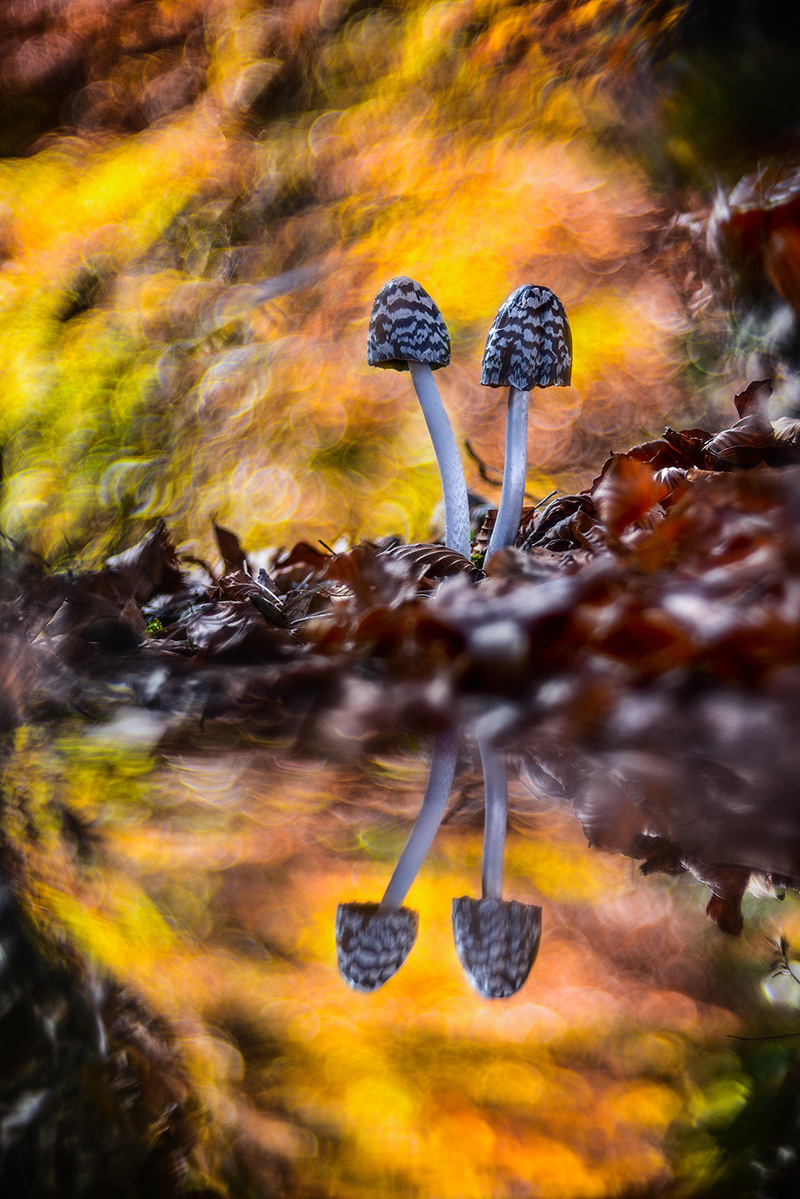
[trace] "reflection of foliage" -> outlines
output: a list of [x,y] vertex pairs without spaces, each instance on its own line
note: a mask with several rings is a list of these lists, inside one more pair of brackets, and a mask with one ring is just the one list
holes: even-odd
[[[680,1176],[693,1184],[692,1194],[705,1199],[781,1199],[796,1194],[800,1185],[800,1156],[797,1149],[800,1132],[800,1082],[797,1045],[800,1031],[779,1030],[760,1013],[758,1024],[764,1031],[748,1036],[732,1038],[730,1053],[718,1057],[716,1068],[707,1073],[694,1072],[695,1086],[688,1106],[689,1121],[676,1125],[672,1151]],[[774,955],[766,967],[772,977],[784,975],[799,983],[788,938],[782,932],[772,944]]]
[[42,738],[24,730],[18,736],[4,780],[0,845],[3,955],[0,972],[2,1088],[0,1178],[5,1193],[48,1197],[117,1194],[133,1199],[158,1193],[168,1180],[175,1195],[183,1195],[190,1171],[196,1181],[204,1173],[198,1145],[200,1107],[172,1030],[111,978],[122,978],[119,962],[157,942],[159,917],[139,901],[132,890],[101,898],[96,888],[99,843],[85,817],[84,787],[107,794],[112,805],[141,773],[140,762],[125,764],[118,753],[91,771],[87,763],[72,776],[73,794],[61,786],[57,763]]
[[[123,1066],[129,1125],[151,1130],[152,1171],[140,1185],[182,1185],[174,1171],[189,1166],[188,1184],[204,1179],[203,1162],[221,1193],[249,1194],[268,1185],[283,1194],[360,1196],[369,1187],[451,1196],[484,1194],[492,1181],[537,1188],[546,1199],[568,1194],[638,1194],[644,1181],[655,1178],[667,1194],[755,1196],[753,1162],[771,1162],[763,1145],[787,1145],[795,1113],[789,1053],[771,1043],[719,1048],[718,1033],[733,1030],[755,941],[711,946],[672,890],[633,891],[621,861],[585,855],[580,839],[560,815],[532,815],[516,792],[528,836],[511,840],[508,883],[520,894],[546,901],[547,936],[528,991],[500,1009],[479,1009],[458,974],[446,919],[450,900],[480,868],[480,822],[477,798],[464,799],[415,892],[423,937],[403,973],[368,1002],[345,989],[333,966],[332,914],[341,895],[374,895],[388,863],[365,852],[362,830],[376,828],[398,840],[397,810],[413,813],[424,771],[400,759],[383,759],[366,775],[301,760],[276,766],[268,752],[227,760],[181,751],[177,758],[114,746],[112,738],[65,735],[57,742],[24,731],[7,762],[4,830],[19,863],[20,901],[36,918],[40,946],[63,945],[59,980],[69,995],[90,979],[89,995],[102,999],[112,1046]],[[671,1192],[659,1144],[674,1120],[685,1130],[674,1143],[682,1179]],[[35,1124],[40,1145],[55,1131],[49,1118]],[[64,1122],[60,1131],[77,1153],[74,1125]],[[62,1072],[53,1104],[75,1079]],[[143,1013],[142,1004],[166,1017],[166,1026]],[[182,1061],[172,1058],[177,1031]]]
[[786,975],[800,985],[800,977],[796,973],[796,962],[790,958],[790,945],[785,935],[781,932],[775,943],[775,956],[769,964],[768,968],[773,977],[777,977],[781,975]]
[[800,1132],[800,1082],[797,1075],[798,1058],[796,1048],[767,1039],[741,1050],[741,1059],[725,1068],[696,1100],[693,1128],[678,1138],[674,1147],[681,1174],[695,1183],[692,1194],[705,1199],[785,1199],[797,1193],[800,1182],[800,1160],[797,1149]]
[[[539,820],[542,843],[513,840],[508,875],[522,895],[543,884],[551,917],[550,939],[538,964],[539,989],[494,1011],[476,1012],[475,1000],[458,975],[447,916],[451,895],[463,890],[465,863],[477,875],[481,850],[477,803],[470,800],[414,893],[422,915],[422,939],[403,974],[367,1003],[345,988],[333,967],[332,912],[346,888],[369,894],[387,867],[365,857],[358,831],[373,824],[398,834],[395,810],[413,811],[422,771],[385,759],[371,776],[286,759],[277,770],[268,753],[243,756],[220,771],[219,760],[182,752],[164,773],[159,754],[115,748],[106,738],[63,736],[57,742],[26,730],[18,735],[8,760],[4,830],[18,863],[19,901],[35,918],[42,948],[69,944],[64,989],[87,977],[108,1014],[119,1004],[125,1017],[108,1029],[111,1052],[94,1047],[91,1067],[99,1072],[121,1062],[130,1122],[151,1136],[153,1171],[140,1180],[173,1195],[209,1176],[223,1193],[337,1194],[349,1199],[393,1184],[413,1192],[447,1196],[480,1195],[497,1176],[555,1199],[580,1182],[585,1192],[606,1196],[664,1171],[656,1143],[678,1110],[683,1046],[702,1010],[711,1022],[731,1019],[710,999],[690,990],[676,1003],[688,924],[677,909],[665,920],[664,899],[622,915],[630,879],[618,863],[596,859],[583,869],[581,844],[562,817]],[[606,927],[599,911],[580,914],[588,897],[600,907],[614,895],[614,923]],[[74,1122],[59,1125],[67,1147],[81,1148]],[[48,1116],[35,1125],[41,1144],[58,1128]],[[657,961],[648,950],[648,926],[661,928]],[[119,1116],[114,1093],[102,1090],[109,1121]],[[54,1103],[75,1080],[69,1074],[49,1096]],[[636,967],[630,951],[636,943],[644,956]],[[167,1023],[144,1016],[141,1001]],[[58,1024],[59,1045],[74,1044]],[[182,1061],[171,1057],[177,1033]],[[577,899],[570,877],[581,873]]]

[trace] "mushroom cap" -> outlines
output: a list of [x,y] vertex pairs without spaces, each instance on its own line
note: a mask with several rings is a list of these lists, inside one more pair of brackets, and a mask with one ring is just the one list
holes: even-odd
[[370,319],[367,348],[368,365],[408,371],[408,361],[415,361],[436,369],[448,366],[450,362],[450,336],[440,311],[428,293],[415,281],[407,277],[396,277],[386,283],[375,298]]
[[335,927],[338,965],[341,973],[350,986],[359,991],[368,992],[376,990],[392,977],[404,962],[416,940],[419,919],[418,913],[406,907],[383,907],[376,903],[347,903],[338,905]]
[[461,897],[453,900],[452,917],[455,947],[469,981],[480,994],[489,998],[504,998],[515,994],[525,982],[537,956],[541,934],[541,907],[493,898],[476,899]]
[[511,386],[519,390],[529,390],[533,387],[566,386],[571,383],[572,363],[572,336],[564,306],[555,294],[545,287],[526,285],[515,290],[501,306],[490,329],[482,362],[481,384],[492,387]]

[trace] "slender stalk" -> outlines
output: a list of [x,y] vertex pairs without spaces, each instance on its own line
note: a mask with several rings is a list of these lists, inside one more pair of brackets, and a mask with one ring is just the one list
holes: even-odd
[[527,435],[529,391],[518,389],[512,386],[509,390],[505,448],[504,478],[498,512],[485,557],[485,565],[496,551],[514,543],[519,527],[524,497],[527,465]]
[[381,902],[381,908],[400,907],[429,851],[445,811],[455,772],[458,750],[458,733],[452,730],[438,734],[435,740],[428,783],[420,810],[407,843],[400,858]]
[[508,797],[507,770],[505,756],[485,741],[480,741],[479,746],[485,784],[485,825],[482,866],[482,895],[484,899],[502,899],[504,857],[507,823]]
[[442,402],[430,366],[409,360],[408,364],[414,385],[432,441],[441,477],[445,511],[445,544],[469,559],[471,551],[469,510],[467,491],[463,467],[454,434]]

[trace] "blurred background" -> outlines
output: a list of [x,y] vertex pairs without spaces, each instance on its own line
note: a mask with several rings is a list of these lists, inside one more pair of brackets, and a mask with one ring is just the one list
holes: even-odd
[[[2,528],[52,559],[114,550],[162,514],[182,542],[208,549],[212,515],[256,548],[298,538],[425,537],[440,485],[409,378],[366,368],[366,325],[375,292],[394,274],[412,275],[433,295],[452,331],[452,366],[438,380],[459,435],[491,467],[502,468],[504,396],[478,384],[487,329],[505,296],[524,281],[549,285],[567,306],[576,345],[573,389],[542,394],[534,407],[530,433],[531,493],[582,486],[609,450],[705,413],[708,372],[720,369],[714,323],[700,333],[686,311],[685,254],[669,248],[671,219],[710,200],[720,178],[733,183],[766,147],[775,130],[761,127],[742,94],[742,63],[754,74],[760,45],[785,54],[779,30],[762,32],[754,12],[703,14],[679,3],[516,4],[210,3],[19,3],[7,9],[0,52],[0,166]],[[786,127],[790,117],[769,59],[770,101],[764,102],[764,78],[750,81],[760,106]],[[488,490],[469,460],[470,483]]]
[[[0,529],[53,566],[97,565],[165,517],[184,554],[214,557],[213,521],[233,528],[252,552],[305,539],[429,538],[440,493],[438,473],[408,376],[366,367],[366,327],[374,294],[394,274],[414,276],[438,302],[452,333],[452,366],[437,375],[475,491],[496,502],[503,454],[505,395],[478,383],[486,332],[506,294],[527,281],[551,287],[567,306],[575,345],[573,387],[538,394],[531,407],[528,489],[533,499],[586,486],[608,454],[673,427],[729,425],[732,395],[753,378],[775,377],[774,415],[797,415],[800,97],[796,84],[800,16],[775,3],[455,0],[443,3],[301,0],[270,5],[249,0],[12,0],[0,18]],[[340,899],[379,899],[426,783],[426,760],[403,754],[350,765],[298,762],[280,745],[238,751],[165,743],[151,721],[17,730],[5,748],[6,836],[24,870],[28,916],[44,945],[55,933],[90,973],[62,986],[70,1004],[99,1004],[93,977],[112,978],[143,1007],[125,1049],[146,1099],[143,1140],[162,1144],[176,1112],[196,1130],[152,1176],[116,1165],[131,1194],[484,1197],[796,1194],[799,1101],[794,1072],[800,993],[789,948],[800,934],[794,903],[747,897],[745,937],[734,942],[704,918],[705,892],[692,879],[639,878],[630,862],[590,852],[579,826],[520,769],[513,782],[508,895],[544,905],[544,943],[530,982],[515,999],[489,1004],[467,989],[450,942],[450,900],[479,886],[482,801],[476,763],[462,759],[453,813],[408,901],[421,912],[421,937],[406,967],[376,996],[351,993],[336,972],[332,917]],[[106,1193],[86,1163],[65,1192],[57,1165],[74,1096],[67,1086],[45,1120],[30,1105],[4,1135],[38,1161],[37,1195]],[[67,1082],[86,1094],[85,1064],[76,1049]]]

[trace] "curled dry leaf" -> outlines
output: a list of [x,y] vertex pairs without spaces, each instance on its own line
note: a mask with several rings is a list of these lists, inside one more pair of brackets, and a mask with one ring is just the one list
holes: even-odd
[[269,624],[285,629],[290,623],[283,610],[283,598],[274,591],[266,582],[266,575],[263,571],[257,580],[241,570],[235,570],[219,579],[215,587],[209,591],[209,597],[213,600],[231,600],[242,601],[249,600]]
[[203,604],[197,607],[183,620],[177,622],[170,632],[170,639],[165,648],[199,655],[203,660],[225,662],[271,661],[286,657],[291,653],[292,639],[288,633],[267,626],[263,617],[250,603],[230,600]]
[[184,585],[184,577],[178,562],[174,544],[163,521],[159,521],[153,531],[139,543],[130,549],[107,560],[107,566],[119,591],[133,598],[140,604],[145,603],[156,595],[175,592]]
[[597,511],[608,529],[615,536],[619,536],[633,525],[640,524],[649,513],[669,496],[670,492],[664,481],[658,479],[651,466],[634,458],[624,455],[614,456],[606,463],[601,477],[592,488]]
[[441,545],[424,543],[420,544],[398,544],[383,551],[394,560],[404,562],[412,566],[420,581],[436,582],[458,575],[465,575],[474,583],[479,581],[483,576],[483,572],[460,553]]
[[771,379],[752,382],[741,392],[734,396],[734,404],[740,419],[752,415],[758,415],[768,420],[768,403],[773,390]]
[[768,418],[759,411],[752,411],[731,428],[716,435],[705,445],[705,466],[711,469],[750,468],[760,465],[777,466],[800,462],[800,450],[788,441],[778,439]]
[[800,168],[770,165],[741,179],[729,194],[720,192],[714,205],[708,223],[710,241],[735,272],[739,283],[752,297],[763,300],[765,294],[776,293],[796,312],[800,312],[800,188]]
[[362,544],[329,559],[325,572],[326,578],[347,587],[361,612],[379,606],[394,607],[420,594],[430,594],[443,579],[464,575],[474,582],[483,577],[483,572],[456,551],[437,544],[406,544],[391,542],[385,545]]
[[543,512],[533,531],[525,540],[521,548],[526,552],[541,547],[557,553],[577,551],[586,551],[589,555],[605,549],[605,541],[602,528],[593,499],[587,493],[574,496],[560,497],[554,500]]
[[283,594],[298,584],[302,584],[317,577],[320,571],[325,568],[330,556],[304,541],[300,541],[290,551],[280,553],[275,561],[270,573],[272,578]]
[[678,431],[668,428],[664,430],[663,439],[669,446],[675,454],[674,465],[689,469],[693,467],[704,467],[704,449],[712,435],[707,431],[700,429],[693,429]]
[[800,446],[800,420],[795,418],[781,417],[772,422],[775,435],[779,441],[786,441],[797,447]]
[[247,556],[236,534],[229,530],[214,523],[213,527],[215,538],[226,572],[246,571],[248,567]]

